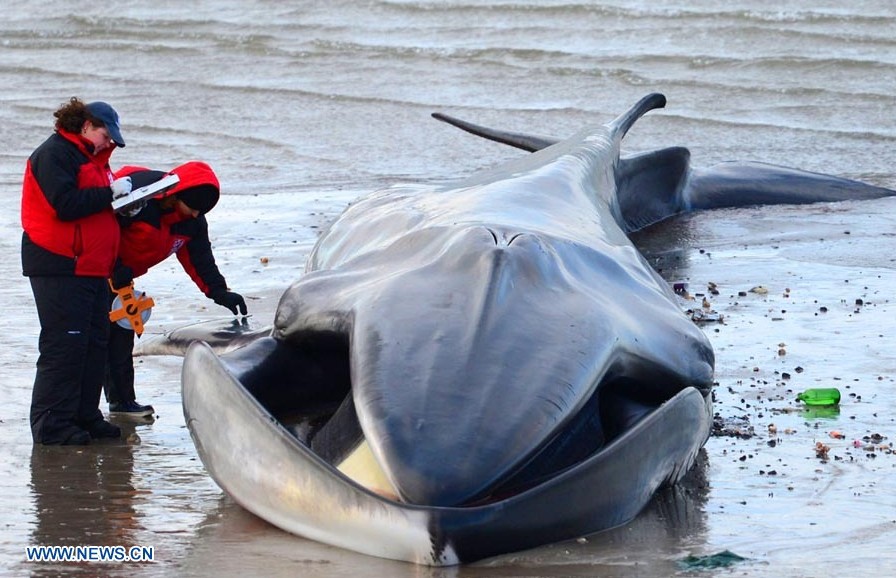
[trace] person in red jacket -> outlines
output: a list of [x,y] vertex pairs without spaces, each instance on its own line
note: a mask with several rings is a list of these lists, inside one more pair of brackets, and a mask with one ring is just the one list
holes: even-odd
[[[135,279],[174,253],[186,272],[202,292],[217,304],[226,307],[234,314],[247,315],[245,299],[237,293],[228,290],[225,279],[216,265],[208,234],[208,224],[205,216],[218,202],[220,192],[218,178],[206,163],[190,161],[172,170],[181,180],[159,198],[150,199],[131,216],[119,215],[121,238],[118,260],[112,278],[113,287],[118,288],[128,285]],[[151,405],[141,405],[136,401],[133,358],[134,330],[111,322],[104,388],[111,414],[135,417],[149,417],[155,412]],[[166,176],[164,172],[138,167],[124,167],[114,174],[118,178],[130,177],[135,188],[145,186]]]
[[105,102],[84,103],[77,98],[72,98],[55,111],[55,132],[33,151],[26,163],[21,204],[23,274],[29,278],[40,322],[39,351],[30,411],[32,438],[35,443],[50,445],[85,445],[95,438],[120,438],[120,428],[104,420],[99,406],[107,344],[109,289],[107,279],[113,270],[119,247],[119,227],[111,206],[112,198],[130,192],[130,181],[116,181],[109,166],[109,159],[116,146],[124,147],[117,112]]

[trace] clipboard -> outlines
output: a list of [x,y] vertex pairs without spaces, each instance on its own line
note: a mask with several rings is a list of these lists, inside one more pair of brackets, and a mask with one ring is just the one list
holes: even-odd
[[133,190],[128,194],[112,201],[112,211],[119,212],[128,208],[137,203],[164,192],[175,186],[180,180],[179,176],[175,174],[169,174],[161,179],[139,188]]

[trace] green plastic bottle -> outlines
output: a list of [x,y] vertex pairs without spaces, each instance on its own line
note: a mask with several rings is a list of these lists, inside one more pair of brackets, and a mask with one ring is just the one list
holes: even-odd
[[798,394],[796,399],[810,406],[827,406],[839,404],[841,397],[840,391],[836,388],[812,388]]

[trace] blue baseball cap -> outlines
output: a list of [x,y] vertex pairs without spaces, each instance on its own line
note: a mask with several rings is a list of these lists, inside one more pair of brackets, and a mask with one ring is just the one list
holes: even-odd
[[125,147],[125,143],[120,131],[119,120],[119,116],[112,106],[105,102],[97,101],[86,105],[87,110],[90,115],[103,123],[114,143],[120,147]]

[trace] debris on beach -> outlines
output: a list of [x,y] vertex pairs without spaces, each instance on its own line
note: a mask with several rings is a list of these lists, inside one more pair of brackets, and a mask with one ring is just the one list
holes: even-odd
[[742,439],[751,439],[755,434],[754,427],[751,425],[747,416],[723,417],[718,413],[714,415],[711,431],[711,436],[718,437],[732,437]]
[[747,560],[747,559],[728,550],[724,550],[715,554],[704,556],[698,556],[690,555],[680,561],[679,564],[684,569],[715,568],[727,567],[739,562]]
[[724,323],[724,317],[722,314],[710,309],[703,308],[699,309],[690,309],[685,312],[693,322],[699,325],[711,323]]

